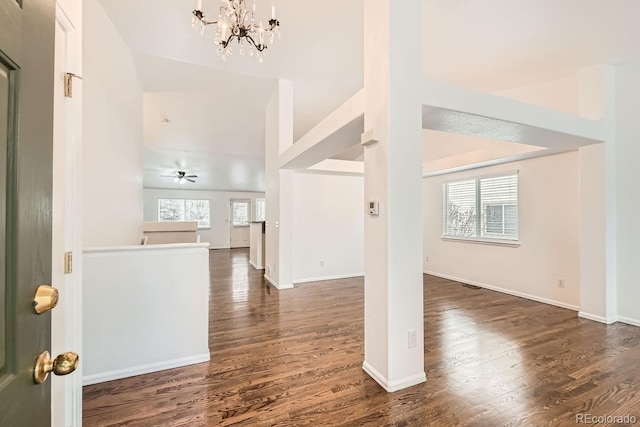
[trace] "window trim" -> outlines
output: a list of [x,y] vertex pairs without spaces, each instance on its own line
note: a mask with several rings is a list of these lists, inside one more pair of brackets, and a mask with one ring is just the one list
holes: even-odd
[[[442,232],[440,237],[442,241],[500,246],[509,247],[520,247],[520,188],[519,169],[478,175],[466,175],[458,177],[454,179],[443,180],[441,184],[443,188],[443,192],[441,198],[442,204],[441,208],[442,222]],[[503,177],[508,177],[511,176],[517,176],[517,192],[518,196],[516,206],[518,214],[518,219],[517,238],[494,237],[478,236],[467,237],[463,236],[451,236],[444,234],[446,226],[446,216],[444,210],[445,201],[448,200],[448,194],[445,190],[450,183],[455,183],[470,180],[476,180],[476,192],[480,193],[479,184],[480,180]],[[477,230],[481,230],[481,218],[475,220],[480,224],[476,224]],[[476,205],[481,199],[480,194],[476,194]],[[511,203],[509,204],[501,204],[504,205],[515,205]]]
[[510,247],[518,247],[521,245],[519,240],[515,240],[495,238],[466,237],[458,237],[442,235],[440,240],[446,241],[468,243],[478,244],[499,246]]

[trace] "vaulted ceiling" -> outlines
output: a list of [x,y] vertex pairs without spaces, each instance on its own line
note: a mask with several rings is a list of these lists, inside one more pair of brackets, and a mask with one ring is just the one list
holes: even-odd
[[[233,55],[225,63],[216,55],[211,32],[201,35],[191,28],[191,13],[196,0],[101,0],[101,4],[131,50],[145,92],[145,186],[164,186],[157,178],[161,173],[174,170],[181,164],[193,171],[200,170],[205,179],[199,185],[203,189],[262,190],[264,182],[263,108],[277,78],[290,79],[294,85],[294,140],[300,137],[363,86],[363,0],[275,0],[282,27],[282,38],[269,48],[270,53],[262,65],[253,58]],[[496,92],[553,79],[591,65],[640,60],[640,2],[633,0],[527,0],[423,0],[423,49],[423,72],[425,76],[486,91]],[[257,0],[258,13],[268,17],[270,1]],[[205,13],[216,9],[219,0],[203,0]]]

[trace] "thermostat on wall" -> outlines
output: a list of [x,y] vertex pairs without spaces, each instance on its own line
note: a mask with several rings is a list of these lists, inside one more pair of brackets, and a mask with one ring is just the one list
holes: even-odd
[[378,215],[379,213],[379,202],[377,201],[369,201],[368,204],[368,214],[371,215]]

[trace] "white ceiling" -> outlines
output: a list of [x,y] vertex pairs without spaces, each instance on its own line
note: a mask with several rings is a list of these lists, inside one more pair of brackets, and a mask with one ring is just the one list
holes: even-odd
[[[145,186],[164,186],[155,175],[169,171],[181,162],[192,166],[189,172],[201,171],[198,185],[205,189],[264,190],[264,166],[263,109],[275,80],[282,77],[294,83],[294,139],[298,139],[319,121],[359,90],[363,84],[363,0],[276,0],[283,38],[269,48],[270,54],[262,65],[253,58],[233,55],[225,63],[216,55],[211,32],[203,37],[189,25],[196,0],[101,0],[101,4],[132,51],[144,90],[150,93],[145,98]],[[640,60],[640,0],[423,0],[423,75],[485,91],[495,92],[565,76],[589,65]],[[270,1],[258,0],[258,13],[268,17]],[[204,12],[214,10],[219,0],[204,0]],[[355,149],[341,158],[358,158],[359,150]],[[169,123],[161,124],[163,118],[169,119]]]
[[423,32],[424,38],[423,73],[435,79],[452,82],[487,91],[497,91],[552,79],[563,73],[572,72],[591,65],[631,61],[640,59],[640,25],[640,3],[636,0],[452,0],[424,0],[423,14],[424,18]]

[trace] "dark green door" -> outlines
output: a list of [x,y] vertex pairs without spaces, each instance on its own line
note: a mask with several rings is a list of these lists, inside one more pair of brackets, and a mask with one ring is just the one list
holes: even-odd
[[50,425],[50,381],[37,386],[33,379],[33,370],[37,355],[50,348],[50,313],[39,315],[34,312],[33,301],[37,285],[50,284],[51,266],[51,201],[53,114],[53,84],[55,0],[0,0],[0,426],[15,427],[41,427]]

